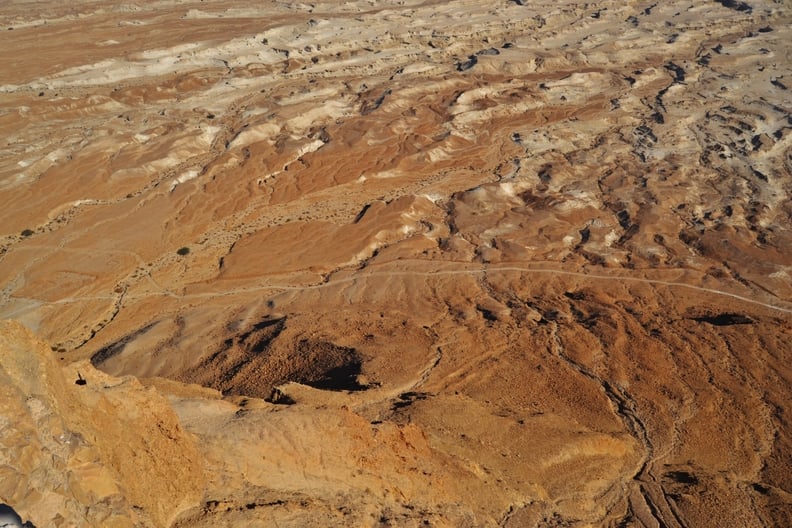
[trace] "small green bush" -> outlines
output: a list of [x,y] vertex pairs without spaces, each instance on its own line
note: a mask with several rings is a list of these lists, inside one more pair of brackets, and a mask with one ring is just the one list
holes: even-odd
[[34,234],[34,231],[30,229],[25,229],[21,232],[21,236],[24,237],[28,237]]
[[190,250],[188,247],[182,247],[177,250],[177,254],[183,256],[189,254]]

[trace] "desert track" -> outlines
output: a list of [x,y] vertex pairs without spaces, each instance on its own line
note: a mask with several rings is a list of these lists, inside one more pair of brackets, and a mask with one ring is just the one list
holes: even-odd
[[[273,284],[235,288],[224,291],[199,293],[179,293],[164,291],[129,295],[124,298],[131,301],[161,296],[185,300],[225,297],[257,292],[276,292],[283,291],[296,292],[332,288],[345,284],[379,278],[400,277],[423,277],[428,278],[461,275],[482,275],[513,272],[528,275],[532,274],[577,277],[595,281],[604,281],[629,282],[688,289],[704,293],[731,298],[746,303],[782,313],[792,314],[792,308],[765,302],[746,296],[726,291],[679,282],[624,275],[624,270],[617,271],[618,275],[609,275],[587,272],[576,272],[560,269],[514,266],[488,265],[477,269],[440,269],[433,271],[367,271],[363,273],[355,273],[351,276],[329,279],[320,283],[307,285]],[[100,300],[116,300],[117,296],[79,296],[60,299],[46,303],[52,305],[66,304]],[[24,313],[25,308],[5,313],[4,317],[13,318]],[[459,264],[468,268],[469,264]],[[401,260],[400,265],[406,264]],[[675,270],[662,270],[666,272]]]

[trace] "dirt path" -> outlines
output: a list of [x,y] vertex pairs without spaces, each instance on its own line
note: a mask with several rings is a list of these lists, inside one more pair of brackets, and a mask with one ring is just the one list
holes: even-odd
[[[536,268],[521,266],[486,266],[475,269],[444,269],[429,271],[372,271],[310,285],[274,284],[235,288],[218,292],[212,292],[180,294],[164,290],[155,292],[127,295],[126,299],[130,301],[163,296],[186,300],[225,297],[265,291],[298,292],[324,289],[370,279],[394,277],[435,277],[496,274],[500,273],[514,273],[542,275],[557,275],[579,277],[588,280],[639,283],[691,290],[729,298],[785,314],[792,314],[792,307],[769,303],[731,292],[680,282],[651,278],[569,271],[550,268]],[[48,304],[58,305],[90,301],[114,301],[118,297],[113,295],[100,295],[98,296],[66,297]],[[33,308],[29,306],[4,314],[5,318],[14,318]]]

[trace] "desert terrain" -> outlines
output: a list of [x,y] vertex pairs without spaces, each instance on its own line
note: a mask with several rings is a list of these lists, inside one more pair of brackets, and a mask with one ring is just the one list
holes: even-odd
[[792,527],[792,6],[787,0],[601,1],[594,2],[362,0],[334,1],[148,0],[140,2],[13,0],[0,3],[0,490],[0,502],[37,527],[223,527]]

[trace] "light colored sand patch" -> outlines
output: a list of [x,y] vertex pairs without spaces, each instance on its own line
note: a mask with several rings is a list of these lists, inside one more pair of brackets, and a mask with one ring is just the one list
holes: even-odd
[[174,179],[171,183],[170,189],[171,193],[178,185],[194,179],[199,175],[199,171],[193,169],[181,174]]
[[271,141],[278,135],[282,128],[278,124],[272,123],[265,123],[265,124],[249,127],[238,135],[234,139],[229,145],[229,148],[238,149],[260,141]]

